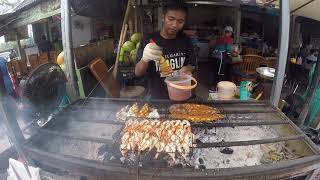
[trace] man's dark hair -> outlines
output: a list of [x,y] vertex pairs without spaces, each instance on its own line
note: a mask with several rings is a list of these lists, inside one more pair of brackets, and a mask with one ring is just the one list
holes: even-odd
[[182,0],[169,0],[164,4],[163,9],[163,14],[166,14],[168,11],[173,10],[181,10],[185,12],[187,15],[188,13],[188,5]]

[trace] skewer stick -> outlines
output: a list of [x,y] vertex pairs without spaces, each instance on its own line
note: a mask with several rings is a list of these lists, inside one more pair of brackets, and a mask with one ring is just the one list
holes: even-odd
[[138,32],[138,4],[137,0],[135,0],[134,4],[135,2],[134,6],[135,4],[134,9],[134,28],[135,32]]

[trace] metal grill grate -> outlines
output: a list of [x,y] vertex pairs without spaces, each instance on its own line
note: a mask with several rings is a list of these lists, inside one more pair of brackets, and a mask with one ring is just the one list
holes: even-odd
[[[115,113],[128,104],[133,104],[136,100],[116,100],[112,99],[108,100],[91,98],[82,107],[82,101],[79,101],[67,107],[62,112],[55,116],[53,120],[44,128],[39,128],[30,124],[30,128],[39,132],[38,136],[31,138],[25,147],[35,158],[39,157],[51,159],[52,152],[43,152],[37,142],[51,141],[49,137],[57,137],[65,139],[108,144],[112,147],[110,153],[119,154],[119,149],[120,133],[124,123],[116,120]],[[283,137],[257,140],[230,142],[203,143],[193,141],[194,143],[190,151],[193,152],[193,148],[203,148],[220,147],[241,146],[254,145],[281,142],[285,141],[300,140],[309,144],[315,153],[318,154],[317,150],[306,136],[293,125],[291,121],[282,116],[277,110],[268,104],[263,102],[219,102],[212,104],[204,102],[199,102],[201,103],[214,106],[220,110],[225,115],[225,119],[209,123],[192,123],[192,128],[205,128],[224,127],[247,126],[274,125],[286,125],[291,128],[296,134]],[[58,157],[67,162],[77,159],[83,165],[103,168],[107,164],[115,168],[117,166],[124,167],[135,170],[141,168],[154,169],[151,171],[157,171],[161,168],[165,168],[168,166],[161,160],[155,160],[151,158],[155,152],[142,154],[136,152],[137,156],[133,163],[122,164],[118,161],[99,162],[95,161],[95,166],[80,157],[75,158],[65,154],[55,154],[56,159]],[[114,126],[120,128],[114,136],[109,138],[91,135],[85,132],[81,133],[72,132],[73,124],[81,126],[82,122],[88,126],[94,125],[98,127],[101,126]],[[168,118],[168,108],[172,103],[165,101],[148,102],[152,107],[157,108],[159,113],[163,115],[164,118]],[[146,102],[137,100],[137,101],[142,104]]]

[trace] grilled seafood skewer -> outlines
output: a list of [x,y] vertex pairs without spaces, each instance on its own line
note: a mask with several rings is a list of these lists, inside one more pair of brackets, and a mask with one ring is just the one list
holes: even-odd
[[131,117],[142,118],[160,118],[160,116],[157,109],[150,107],[146,102],[140,109],[137,103],[135,103],[131,106],[128,105],[121,109],[116,114],[117,119],[121,121],[125,121],[129,118]]
[[186,103],[182,104],[177,104],[170,106],[169,110],[170,114],[170,117],[176,119],[184,119],[189,120],[195,122],[202,122],[220,120],[224,118],[225,117],[221,114],[220,114],[219,110],[213,107],[205,105],[195,104],[189,103]]
[[121,139],[120,150],[123,157],[129,151],[137,150],[139,153],[145,151],[151,151],[152,149],[156,149],[157,153],[155,157],[156,159],[158,157],[159,153],[163,152],[168,154],[174,161],[176,157],[176,153],[180,154],[185,159],[190,151],[189,148],[191,147],[193,134],[191,132],[191,126],[189,122],[185,120],[183,121],[179,120],[171,121],[166,121],[162,122],[158,120],[150,121],[152,120],[146,120],[138,121],[133,119],[129,119],[126,123],[123,130],[123,134]]

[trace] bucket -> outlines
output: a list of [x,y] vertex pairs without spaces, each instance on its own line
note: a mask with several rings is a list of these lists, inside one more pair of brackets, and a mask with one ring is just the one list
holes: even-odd
[[217,87],[220,101],[221,100],[229,100],[233,99],[237,89],[236,85],[234,83],[227,81],[220,81],[217,85]]
[[[168,77],[164,80],[167,84],[168,91],[169,97],[171,100],[178,101],[182,101],[186,100],[190,98],[192,94],[191,90],[195,88],[197,86],[197,82],[195,78],[194,78],[190,75],[183,73]],[[192,86],[192,81],[194,81],[194,83]]]

